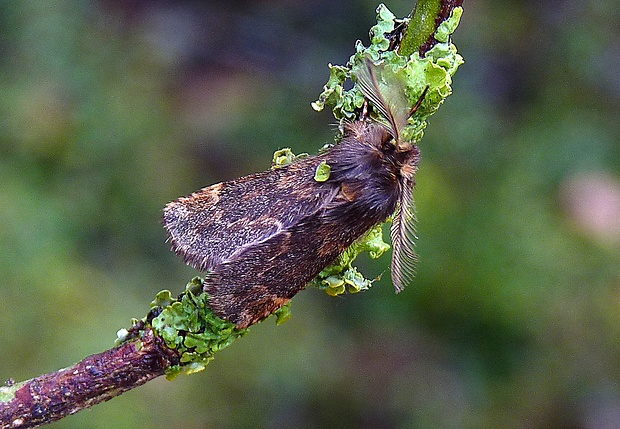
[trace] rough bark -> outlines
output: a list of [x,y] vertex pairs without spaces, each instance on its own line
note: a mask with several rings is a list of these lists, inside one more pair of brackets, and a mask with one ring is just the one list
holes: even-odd
[[152,330],[148,329],[144,334],[140,341],[133,341],[99,354],[92,355],[71,367],[47,374],[13,385],[7,385],[1,389],[5,396],[13,394],[13,398],[0,403],[0,428],[32,428],[58,420],[66,416],[110,399],[164,374],[167,368],[178,363],[178,357],[175,351],[167,348],[161,339],[154,336]]

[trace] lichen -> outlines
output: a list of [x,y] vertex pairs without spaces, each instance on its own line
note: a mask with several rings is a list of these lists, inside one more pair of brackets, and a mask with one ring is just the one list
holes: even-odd
[[354,242],[346,251],[341,254],[335,262],[324,269],[310,284],[324,291],[331,296],[336,296],[346,292],[353,293],[367,290],[372,284],[374,280],[367,280],[352,264],[360,253],[367,252],[371,258],[376,259],[385,253],[391,247],[383,241],[382,229],[382,225],[376,225],[363,236]]
[[290,302],[281,307],[272,314],[276,317],[276,325],[280,325],[284,323],[289,320],[292,316],[292,314],[290,308]]
[[183,372],[188,374],[200,371],[213,359],[214,353],[229,346],[233,341],[246,333],[247,329],[237,329],[234,324],[219,317],[208,307],[208,294],[203,291],[203,278],[196,277],[187,284],[185,292],[177,298],[173,298],[170,292],[166,290],[159,292],[151,306],[161,308],[161,312],[150,322],[153,329],[165,342],[166,346],[177,351],[180,356],[180,365],[171,367],[168,371],[167,376],[170,380]]
[[15,396],[15,392],[16,390],[14,386],[0,386],[0,402],[8,402],[12,400]]
[[274,152],[272,163],[272,169],[280,168],[290,164],[304,157],[306,157],[309,155],[307,153],[303,153],[298,155],[295,155],[290,148],[284,148]]
[[441,42],[448,42],[450,36],[456,29],[460,21],[463,11],[463,7],[457,7],[452,10],[449,18],[441,23],[438,27],[434,35],[435,39]]
[[316,170],[315,173],[314,180],[318,182],[324,182],[328,180],[331,174],[331,167],[324,161],[318,165]]
[[418,51],[409,56],[404,56],[393,50],[388,50],[390,43],[390,35],[401,21],[395,18],[385,5],[380,4],[377,10],[377,24],[370,29],[370,45],[366,47],[361,41],[357,41],[355,47],[356,51],[345,66],[329,64],[330,74],[328,81],[318,99],[311,106],[319,112],[327,106],[331,108],[336,119],[340,121],[341,127],[344,122],[357,118],[364,101],[362,93],[355,85],[349,90],[344,90],[347,80],[355,80],[358,70],[369,59],[377,65],[382,64],[382,70],[397,79],[401,85],[410,107],[414,107],[427,87],[427,92],[420,106],[409,120],[403,132],[403,138],[409,141],[418,141],[422,138],[427,119],[431,116],[451,93],[452,76],[463,61],[456,48],[449,40],[449,35],[456,29],[462,12],[460,8],[455,9],[448,20],[443,22],[435,34],[439,42],[422,57]]

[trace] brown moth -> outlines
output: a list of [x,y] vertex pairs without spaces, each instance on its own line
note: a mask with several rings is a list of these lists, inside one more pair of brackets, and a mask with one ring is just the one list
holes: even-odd
[[[343,139],[325,153],[304,158],[286,166],[210,186],[168,204],[164,209],[163,220],[173,250],[184,258],[185,262],[201,271],[207,271],[205,286],[211,308],[219,316],[236,324],[237,328],[245,328],[265,318],[286,303],[356,240],[371,228],[395,213],[391,233],[393,245],[392,278],[397,292],[412,281],[416,256],[413,249],[414,221],[413,190],[419,157],[418,146],[401,139],[402,129],[421,101],[411,110],[406,107],[402,86],[393,82],[385,86],[378,80],[383,69],[368,61],[354,72],[357,87],[378,112],[379,120],[362,119],[345,125]],[[326,181],[315,181],[315,172],[321,163],[328,164],[332,171]]]

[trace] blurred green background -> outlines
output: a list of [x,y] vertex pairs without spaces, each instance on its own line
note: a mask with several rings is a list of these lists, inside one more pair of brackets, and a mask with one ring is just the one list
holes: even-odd
[[[170,382],[160,379],[50,427],[65,428],[620,428],[620,1],[465,1],[462,22],[453,39],[466,61],[454,78],[454,94],[431,120],[421,146],[423,156],[416,191],[420,261],[416,283],[395,297],[387,275],[366,294],[333,298],[312,288],[293,300],[293,319],[278,328],[270,318],[217,357],[204,372]],[[212,183],[267,169],[274,150],[289,146],[296,152],[314,152],[334,137],[333,117],[310,108],[328,77],[327,62],[343,64],[373,23],[377,3],[367,0],[145,1],[0,0],[0,379],[21,380],[61,368],[112,346],[116,331],[145,314],[156,292],[167,287],[177,294],[195,273],[170,252],[158,218],[166,202]],[[370,278],[389,270],[389,256],[360,267]],[[387,0],[387,6],[400,17],[410,13],[412,1]]]

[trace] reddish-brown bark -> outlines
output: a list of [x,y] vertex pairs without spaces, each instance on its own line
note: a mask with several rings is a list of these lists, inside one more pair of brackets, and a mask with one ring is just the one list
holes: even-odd
[[110,399],[164,374],[167,368],[178,363],[178,357],[175,351],[168,349],[161,339],[155,337],[149,328],[144,334],[140,341],[134,341],[96,355],[91,355],[73,366],[20,383],[13,399],[6,402],[0,402],[0,428],[32,428],[61,419],[66,416]]

